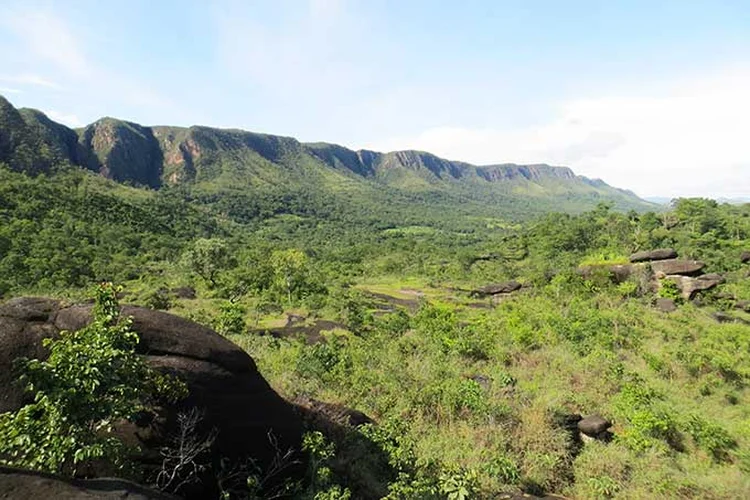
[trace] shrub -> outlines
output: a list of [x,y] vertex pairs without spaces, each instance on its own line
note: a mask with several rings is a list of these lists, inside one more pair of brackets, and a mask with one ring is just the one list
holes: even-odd
[[677,303],[683,303],[683,298],[681,292],[677,284],[670,280],[662,280],[658,292],[658,296],[661,298],[666,298],[673,299]]
[[331,336],[324,341],[310,346],[305,346],[298,360],[296,370],[302,377],[315,378],[322,380],[328,380],[331,376],[341,372],[346,373],[352,368],[352,361],[350,355],[346,351],[345,341],[336,336]]
[[43,343],[50,353],[47,360],[21,360],[22,380],[33,401],[17,411],[0,415],[0,463],[58,473],[74,474],[81,463],[100,458],[121,468],[125,465],[124,443],[110,434],[113,422],[119,419],[131,420],[155,398],[175,399],[185,394],[185,385],[151,370],[134,351],[139,340],[137,334],[131,330],[131,320],[121,317],[116,295],[119,290],[108,282],[97,287],[92,323],[77,332],[62,331],[58,339],[45,339]]
[[719,426],[709,422],[702,418],[696,415],[691,415],[684,424],[684,429],[693,439],[698,446],[710,453],[714,460],[719,461],[724,461],[728,459],[728,452],[732,449],[736,448],[737,444],[735,440],[730,436],[728,432]]
[[171,305],[171,300],[169,292],[166,288],[161,287],[147,295],[145,302],[147,306],[152,309],[159,310],[166,310],[170,309]]
[[439,482],[440,492],[444,494],[448,500],[466,500],[474,498],[479,488],[476,471],[468,469],[454,469],[442,473],[439,478]]
[[246,333],[247,326],[245,319],[246,309],[238,303],[226,302],[220,306],[220,313],[218,317],[215,321],[215,327],[216,331],[224,335],[238,335]]

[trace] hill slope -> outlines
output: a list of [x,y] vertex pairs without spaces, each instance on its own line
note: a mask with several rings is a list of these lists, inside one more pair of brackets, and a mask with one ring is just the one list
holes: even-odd
[[443,159],[426,152],[406,151],[383,153],[365,150],[353,151],[338,145],[323,143],[302,143],[293,138],[241,131],[194,126],[190,128],[162,126],[149,127],[111,118],[104,118],[76,131],[54,122],[37,110],[17,109],[0,96],[0,158],[15,170],[35,173],[48,170],[57,162],[63,160],[121,182],[157,188],[164,186],[187,185],[205,192],[252,192],[271,188],[279,190],[315,189],[319,192],[383,203],[383,192],[407,202],[423,202],[425,195],[442,199],[451,206],[475,205],[513,217],[555,209],[575,212],[591,208],[601,201],[611,201],[617,208],[642,210],[655,207],[631,192],[614,188],[599,180],[592,180],[576,175],[567,167],[505,164],[479,166]]

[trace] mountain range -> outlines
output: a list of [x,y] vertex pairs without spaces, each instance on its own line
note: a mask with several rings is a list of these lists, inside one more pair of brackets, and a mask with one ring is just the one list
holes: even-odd
[[512,207],[517,214],[555,210],[575,212],[591,208],[601,201],[612,202],[617,209],[652,209],[656,206],[639,198],[632,192],[612,187],[600,180],[576,175],[571,169],[543,164],[528,165],[506,164],[478,166],[458,161],[450,161],[422,151],[400,151],[384,153],[366,150],[352,150],[330,143],[303,143],[293,138],[237,130],[202,127],[145,126],[113,118],[103,118],[83,128],[72,129],[52,120],[40,111],[25,108],[17,109],[0,95],[0,160],[14,170],[34,174],[51,171],[59,164],[74,165],[122,183],[157,189],[172,186],[186,186],[206,192],[258,192],[267,189],[313,189],[347,199],[365,197],[376,202],[385,191],[405,199],[424,200],[425,196],[438,197],[453,205],[476,204],[504,209]]

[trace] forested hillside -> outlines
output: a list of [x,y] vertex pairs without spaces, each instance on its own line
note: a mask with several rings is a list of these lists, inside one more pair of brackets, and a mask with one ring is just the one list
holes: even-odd
[[[209,490],[221,498],[509,498],[520,493],[578,498],[748,498],[750,490],[750,206],[681,198],[662,211],[625,210],[650,208],[634,196],[548,165],[474,167],[415,152],[379,154],[250,133],[202,128],[144,127],[107,118],[76,132],[0,100],[0,342],[11,342],[8,331],[23,336],[24,349],[50,332],[81,329],[52,343],[50,361],[25,363],[29,405],[0,414],[0,462],[85,478],[106,461],[107,471],[177,495]],[[207,445],[177,467],[170,447],[140,462],[118,440],[102,440],[117,419],[137,423],[159,394],[193,401],[180,381],[153,375],[187,367],[196,378],[210,373],[222,382],[203,391],[226,392],[237,408],[221,408],[233,428],[283,418],[288,431],[303,419],[305,432],[294,452],[306,457],[287,469],[247,448],[244,462],[207,451],[216,442],[226,446],[247,440],[205,431]],[[78,444],[59,429],[49,398],[73,398],[65,422],[83,422]],[[0,362],[8,381],[17,351],[8,348]],[[111,400],[92,398],[85,388],[112,387]],[[97,287],[95,306],[79,305],[99,282],[115,282]],[[264,420],[253,411],[268,407],[279,411]],[[139,307],[120,317],[117,301]],[[138,344],[130,329],[151,328]],[[54,437],[35,447],[39,435]],[[84,312],[95,320],[84,329]]]
[[48,172],[59,162],[75,165],[126,184],[156,188],[182,186],[205,198],[215,197],[220,191],[223,205],[238,216],[248,215],[236,207],[258,196],[267,196],[269,191],[288,198],[306,197],[326,206],[332,202],[356,210],[361,206],[392,205],[398,214],[421,204],[459,211],[463,206],[468,212],[516,219],[525,218],[553,209],[576,212],[592,208],[602,201],[612,202],[620,209],[646,209],[655,207],[630,192],[614,188],[601,181],[577,176],[568,168],[543,165],[517,165],[509,164],[478,166],[442,159],[425,152],[407,151],[384,153],[363,150],[353,151],[337,145],[321,143],[305,144],[291,138],[234,130],[217,129],[197,126],[188,128],[160,126],[150,127],[111,118],[104,118],[76,131],[54,122],[37,110],[17,110],[0,95],[0,159],[13,170],[31,173]]

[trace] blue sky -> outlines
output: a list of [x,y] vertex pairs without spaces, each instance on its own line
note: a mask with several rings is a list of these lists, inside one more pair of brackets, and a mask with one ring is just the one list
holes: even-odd
[[538,162],[569,165],[575,171],[648,196],[749,196],[750,184],[750,1],[483,1],[443,2],[418,0],[132,1],[124,2],[0,0],[0,93],[17,105],[37,108],[70,125],[79,126],[106,115],[148,124],[203,125],[238,128],[380,150],[414,148],[473,163]]

